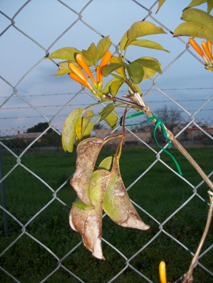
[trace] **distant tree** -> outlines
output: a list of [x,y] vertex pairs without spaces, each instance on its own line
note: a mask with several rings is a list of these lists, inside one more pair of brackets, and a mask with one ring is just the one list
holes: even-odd
[[[28,128],[26,132],[29,133],[38,132],[42,132],[49,126],[48,122],[43,122],[45,123],[39,123],[36,125],[30,128]],[[51,129],[49,130],[48,131],[48,132],[52,132],[53,130]]]
[[181,110],[179,110],[175,108],[171,107],[169,108],[165,105],[161,108],[159,108],[154,111],[154,113],[157,117],[161,119],[165,125],[169,130],[173,131],[174,127],[178,125],[177,124],[181,123],[183,119],[181,115]]

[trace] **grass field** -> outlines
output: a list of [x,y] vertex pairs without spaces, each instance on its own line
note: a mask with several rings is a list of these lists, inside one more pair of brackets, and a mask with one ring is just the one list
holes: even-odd
[[[53,192],[44,184],[19,164],[4,181],[7,209],[24,225],[40,210],[49,202],[52,202],[26,226],[26,233],[18,239],[16,243],[5,252],[0,259],[0,265],[21,282],[32,283],[40,282],[59,265],[57,260],[29,236],[30,235],[48,247],[60,260],[81,241],[81,236],[70,229],[68,222],[69,209],[56,199],[53,200]],[[192,187],[173,173],[161,163],[157,162],[129,191],[130,198],[161,223],[168,217],[192,195]],[[186,272],[191,260],[191,254],[162,232],[155,240],[130,261],[130,265],[154,282],[159,282],[158,275],[158,264],[163,259],[167,264],[168,282],[175,282],[182,274]],[[125,267],[126,260],[103,241],[103,251],[106,261],[101,261],[92,257],[82,244],[72,253],[62,260],[62,264],[85,282],[103,283],[108,281]],[[28,152],[21,159],[21,163],[41,178],[55,191],[65,182],[74,171],[76,154],[70,154],[59,151],[52,151],[48,152]],[[193,252],[195,251],[205,225],[208,206],[196,196],[164,225],[164,230],[169,233]],[[147,231],[142,231],[119,227],[106,216],[103,220],[103,237],[123,253],[127,258],[131,257],[154,237],[159,230],[159,225],[144,212],[136,208],[142,218],[151,228]],[[153,162],[157,155],[148,149],[138,148],[123,150],[120,164],[122,176],[126,187],[130,186]],[[4,251],[22,232],[22,227],[8,215],[8,235],[4,237],[2,212],[0,218],[0,252]],[[189,149],[190,153],[208,175],[212,170],[213,148],[202,148],[200,149]],[[192,185],[196,186],[201,182],[201,178],[187,161],[173,148],[170,152],[174,155],[182,169],[183,175]],[[131,283],[148,282],[129,267],[113,282]],[[57,191],[56,197],[70,207],[77,194],[67,183],[64,187]],[[79,282],[61,267],[45,282]],[[213,277],[198,265],[194,272],[194,282],[204,283],[213,281]],[[10,154],[3,152],[3,170],[6,175],[17,163],[16,158]],[[213,248],[200,259],[200,263],[213,272]],[[202,184],[198,189],[198,194],[208,201],[208,185]],[[202,252],[213,244],[213,225],[212,225]],[[171,158],[163,152],[160,158],[175,170],[177,170]],[[0,270],[0,282],[15,282],[10,277]],[[115,152],[105,149],[101,154],[98,161]]]

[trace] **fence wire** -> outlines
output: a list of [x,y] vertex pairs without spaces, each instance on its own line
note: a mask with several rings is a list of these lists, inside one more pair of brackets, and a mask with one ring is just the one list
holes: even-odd
[[[50,130],[61,136],[61,131],[53,124],[66,110],[70,113],[70,106],[78,104],[82,94],[89,96],[94,99],[92,95],[83,88],[71,94],[70,99],[62,104],[57,103],[57,107],[51,118],[46,114],[45,109],[37,106],[21,93],[20,86],[28,83],[27,79],[37,67],[45,60],[45,56],[52,52],[60,39],[69,31],[75,28],[79,22],[98,38],[102,38],[101,28],[96,21],[91,24],[84,19],[84,15],[91,4],[96,5],[97,1],[91,0],[83,3],[79,13],[72,6],[73,1],[64,1],[58,0],[58,3],[77,17],[74,21],[67,26],[52,42],[49,46],[44,46],[32,36],[24,32],[16,23],[16,19],[21,16],[30,3],[41,6],[44,2],[29,0],[19,7],[12,17],[1,11],[1,16],[9,22],[1,33],[2,41],[5,36],[10,36],[11,29],[15,29],[26,40],[41,50],[43,55],[27,70],[21,78],[14,83],[1,75],[1,81],[11,89],[11,93],[8,97],[1,93],[1,110],[13,107],[17,110],[20,106],[14,105],[13,99],[18,98],[22,103],[20,108],[29,108],[46,122],[50,125],[18,153],[1,139],[0,145],[3,151],[14,157],[14,163],[10,164],[8,172],[1,176],[1,187],[3,191],[8,178],[17,170],[27,178],[27,172],[33,179],[32,186],[29,188],[32,200],[40,185],[48,191],[49,195],[40,205],[40,209],[36,211],[32,209],[31,215],[26,220],[20,220],[18,209],[11,207],[3,202],[3,194],[1,209],[4,219],[8,218],[12,220],[16,235],[8,233],[6,246],[1,247],[1,270],[4,282],[29,282],[29,274],[26,267],[20,265],[21,271],[15,272],[11,266],[5,265],[5,259],[9,256],[12,264],[18,259],[13,257],[9,250],[19,250],[19,241],[26,241],[30,239],[33,247],[40,254],[42,250],[49,256],[48,261],[50,262],[48,272],[40,282],[57,282],[57,273],[63,274],[63,282],[67,280],[73,282],[95,282],[91,273],[91,280],[83,279],[85,278],[74,264],[76,256],[82,257],[82,267],[84,263],[84,255],[87,251],[83,247],[82,240],[71,230],[69,235],[61,237],[59,229],[55,232],[61,240],[55,245],[61,245],[61,255],[57,254],[51,243],[41,241],[42,229],[45,225],[45,214],[52,205],[57,203],[57,209],[62,210],[66,217],[70,207],[70,202],[63,197],[62,191],[69,182],[69,177],[54,186],[49,184],[44,176],[31,169],[31,162],[26,164],[22,161],[36,142]],[[199,180],[194,185],[193,178],[181,176],[168,164],[161,157],[162,150],[158,151],[144,141],[134,132],[130,128],[126,128],[128,132],[135,136],[142,145],[147,147],[156,157],[135,179],[127,188],[130,193],[138,182],[142,182],[153,169],[155,165],[160,163],[169,170],[171,175],[176,175],[187,188],[191,188],[187,198],[183,200],[179,207],[175,207],[164,220],[160,221],[152,212],[151,203],[150,209],[144,208],[140,201],[132,200],[137,210],[157,227],[154,234],[144,243],[139,237],[131,240],[139,242],[137,250],[133,249],[128,255],[117,247],[116,241],[111,242],[109,237],[105,237],[104,226],[102,241],[107,259],[107,251],[113,250],[113,255],[118,263],[118,267],[111,266],[111,271],[105,278],[101,276],[102,269],[105,263],[99,265],[100,271],[100,282],[128,282],[124,280],[127,270],[131,273],[138,274],[134,282],[154,282],[147,274],[145,270],[150,265],[147,263],[135,264],[135,260],[146,253],[152,245],[157,245],[158,237],[165,237],[165,245],[171,245],[170,240],[176,245],[176,249],[183,249],[190,255],[189,262],[195,251],[194,247],[179,241],[179,235],[173,235],[172,230],[167,229],[167,224],[181,212],[183,216],[189,212],[188,206],[196,199],[206,212],[209,205],[207,198],[201,189],[203,182]],[[176,133],[177,137],[186,131],[191,125],[197,128],[212,141],[212,135],[195,121],[196,117],[205,109],[206,104],[212,101],[213,95],[204,101],[200,92],[199,105],[192,114],[177,100],[170,96],[169,91],[158,86],[158,79],[174,64],[182,58],[188,52],[198,61],[203,64],[201,60],[190,50],[188,44],[180,37],[181,52],[175,55],[172,59],[163,69],[163,74],[150,80],[152,84],[144,94],[145,100],[152,91],[158,90],[164,97],[187,115],[189,119],[185,126]],[[159,1],[132,1],[128,0],[130,10],[132,5],[136,5],[142,16],[139,20],[151,21],[162,27],[172,36],[173,30],[157,20],[155,13]],[[213,252],[213,245],[204,246],[196,267],[202,269],[213,281],[213,264],[202,264],[202,258]],[[63,237],[69,237],[70,235],[76,239],[72,247],[63,251]],[[37,220],[40,224],[40,228],[34,234],[30,229]],[[37,282],[35,274],[40,274],[46,259],[35,271],[33,282]],[[175,282],[179,282],[187,270],[186,266]],[[118,51],[119,42],[113,42],[114,54]],[[13,119],[16,126],[17,117],[12,113],[6,119]],[[209,178],[213,173],[212,168],[207,168]],[[91,259],[91,267],[98,264],[95,260]],[[49,215],[54,222],[58,215]],[[156,274],[156,266],[152,266],[152,272]],[[131,243],[126,239],[127,244],[131,251]],[[196,241],[198,244],[203,226]],[[15,253],[22,257],[22,250]],[[66,264],[69,258],[73,265]],[[16,199],[17,204],[25,200]],[[33,204],[33,199],[31,204],[25,203],[26,207]],[[206,213],[202,217],[204,224]],[[51,60],[57,69],[56,62]],[[63,15],[59,19],[63,23]],[[5,234],[1,233],[2,241]],[[136,21],[132,15],[132,22]],[[74,161],[76,156],[70,158]],[[36,264],[32,259],[32,265]],[[205,186],[205,191],[207,196],[207,190]],[[52,1],[48,1],[51,6]],[[105,222],[107,217],[103,217]],[[40,30],[42,34],[42,25]]]

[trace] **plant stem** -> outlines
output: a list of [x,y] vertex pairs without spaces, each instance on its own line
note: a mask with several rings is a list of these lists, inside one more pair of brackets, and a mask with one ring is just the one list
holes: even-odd
[[197,261],[202,248],[206,238],[210,226],[213,213],[213,193],[210,191],[208,191],[210,199],[210,205],[209,209],[208,214],[206,225],[202,236],[200,242],[191,262],[191,264],[188,271],[184,277],[183,283],[189,283],[193,282],[193,270]]
[[[210,226],[213,213],[213,184],[206,174],[204,172],[196,162],[180,143],[177,140],[174,136],[172,132],[167,129],[164,124],[167,134],[168,138],[174,145],[185,157],[187,159],[200,175],[209,187],[210,187],[211,191],[208,191],[210,199],[210,205],[207,220],[206,225],[195,255],[193,257],[191,264],[187,273],[184,278],[183,283],[192,283],[193,281],[193,270],[195,265],[197,261],[205,240]],[[130,96],[125,96],[131,99],[131,101],[130,102],[113,96],[103,96],[106,98],[110,100],[125,103],[134,107],[140,108],[148,117],[153,117],[153,115],[148,105],[145,104],[142,99],[138,92],[133,92],[131,88],[129,88],[129,92],[130,91],[132,95]],[[157,121],[154,118],[152,121],[156,124]],[[162,130],[160,125],[158,129]]]
[[[163,126],[165,127],[167,134],[168,138],[174,145],[185,157],[192,165],[210,188],[213,192],[213,184],[211,181],[201,168],[192,157],[178,141],[174,136],[172,132],[167,129],[165,125]],[[108,96],[104,95],[103,97],[112,101],[116,101],[124,103],[134,107],[140,108],[148,117],[152,117],[153,115],[148,105],[144,103],[141,97],[138,92],[135,92],[131,98],[131,102],[112,96]],[[155,123],[157,122],[155,119],[151,120]],[[159,129],[161,130],[161,128],[159,125]]]
[[[210,188],[213,192],[213,184],[206,174],[204,172],[196,162],[191,156],[185,149],[178,141],[174,136],[172,132],[167,129],[165,125],[163,126],[165,127],[167,134],[168,138],[174,145],[185,157],[192,165],[197,171]],[[144,104],[144,103],[139,93],[135,93],[133,97],[134,101],[138,104],[142,106],[143,106],[143,111],[148,117],[152,117],[153,115],[148,105]],[[156,120],[153,120],[154,123],[156,123]]]

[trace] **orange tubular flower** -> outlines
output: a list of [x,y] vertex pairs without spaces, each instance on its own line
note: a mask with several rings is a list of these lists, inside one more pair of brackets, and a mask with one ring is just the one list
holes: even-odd
[[212,44],[208,39],[207,41],[207,45],[210,52],[212,55]]
[[88,87],[86,83],[74,73],[70,73],[70,78],[74,79],[74,80],[83,85],[86,87]]
[[202,42],[201,44],[203,49],[205,53],[211,62],[212,58],[212,53],[211,53],[209,48],[207,42],[203,41]]
[[76,56],[76,60],[81,67],[89,77],[92,81],[94,85],[95,81],[91,71],[88,66],[83,57],[81,54],[77,54]]
[[159,272],[160,282],[163,283],[167,283],[166,272],[166,265],[164,261],[161,261],[159,265]]
[[[84,74],[77,66],[72,63],[70,63],[69,66],[70,70],[81,80],[79,81],[83,81],[85,86],[89,88],[90,90],[92,87],[87,78]],[[71,78],[71,75],[70,76]]]
[[197,43],[193,38],[189,38],[189,43],[196,51],[204,60],[207,65],[209,64],[209,62],[203,51]]
[[111,52],[109,51],[107,51],[104,55],[101,61],[100,66],[100,82],[102,82],[103,78],[102,71],[103,67],[107,66],[111,58]]

